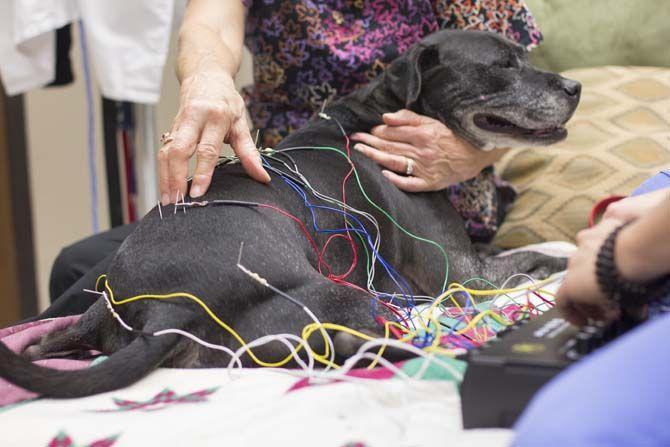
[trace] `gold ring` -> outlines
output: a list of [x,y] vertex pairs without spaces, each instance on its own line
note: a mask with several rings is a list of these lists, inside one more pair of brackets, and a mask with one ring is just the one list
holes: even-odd
[[411,176],[413,172],[414,166],[414,160],[408,157],[406,157],[407,162],[406,165],[405,175],[407,176]]
[[170,132],[165,132],[161,135],[160,140],[163,145],[164,145],[174,140],[174,138],[171,134]]

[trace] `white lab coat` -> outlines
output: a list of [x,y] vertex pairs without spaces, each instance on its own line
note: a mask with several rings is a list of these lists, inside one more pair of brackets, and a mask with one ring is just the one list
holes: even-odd
[[8,94],[13,95],[41,87],[55,79],[55,30],[69,23],[81,19],[83,23],[89,52],[94,66],[94,72],[102,93],[107,98],[141,103],[154,104],[159,98],[162,71],[166,59],[173,22],[180,21],[186,0],[0,0],[0,77]]

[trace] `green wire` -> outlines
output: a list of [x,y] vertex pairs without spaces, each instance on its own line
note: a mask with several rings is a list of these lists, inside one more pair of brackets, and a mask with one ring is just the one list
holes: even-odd
[[362,185],[356,168],[353,164],[348,156],[342,150],[332,147],[322,146],[318,147],[301,147],[282,149],[277,150],[277,152],[281,152],[283,150],[295,150],[304,149],[333,151],[344,157],[351,165],[359,188],[365,199],[374,207],[383,214],[399,229],[408,236],[414,239],[434,246],[438,248],[443,256],[445,261],[445,274],[441,293],[443,293],[446,289],[448,281],[449,267],[448,255],[442,246],[436,242],[416,235],[407,230],[394,219],[391,215],[369,198]]
[[[370,262],[371,257],[367,247],[367,243],[363,237],[358,231],[354,231],[354,232],[360,241],[365,251],[366,259],[366,270],[369,276],[371,269],[371,260]],[[283,162],[272,155],[266,154],[264,156],[276,161]],[[349,219],[345,215],[345,221],[348,225],[353,227]],[[343,211],[347,211],[342,207],[341,207]]]
[[480,281],[490,286],[494,289],[498,289],[498,287],[496,285],[489,281],[483,278],[477,277],[473,277],[463,282],[462,285],[464,286],[471,282],[476,281]]

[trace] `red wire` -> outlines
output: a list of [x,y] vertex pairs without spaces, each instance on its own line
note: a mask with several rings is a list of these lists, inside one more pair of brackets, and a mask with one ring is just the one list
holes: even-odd
[[[320,250],[304,224],[300,219],[288,212],[280,208],[267,204],[259,204],[260,207],[269,208],[291,219],[298,225],[310,244],[317,257],[317,266],[319,273],[323,274],[322,270],[322,266],[326,268],[328,272],[326,276],[331,282],[349,287],[358,290],[367,294],[371,294],[370,291],[348,281],[345,280],[354,270],[358,261],[358,255],[355,241],[349,231],[344,234],[335,234],[330,236]],[[326,251],[331,241],[339,237],[343,237],[349,242],[352,252],[353,257],[350,265],[346,272],[342,274],[333,274],[331,266],[325,260]],[[350,158],[351,154],[350,147],[350,140],[348,136],[344,134],[346,144],[345,149],[349,159],[350,169],[343,179],[342,186],[342,201],[346,206],[346,185],[354,171],[354,165]],[[385,306],[392,313],[409,329],[409,324],[405,316],[388,303],[378,299],[378,302]],[[402,338],[402,334],[394,327],[390,327],[391,332],[398,338]],[[348,227],[345,219],[345,226]]]
[[529,315],[533,315],[532,314],[533,311],[537,312],[536,307],[530,300],[530,296],[526,294],[527,304]]
[[268,208],[273,210],[289,218],[294,221],[298,225],[312,247],[314,251],[317,256],[319,272],[321,273],[321,265],[325,264],[330,271],[330,268],[325,262],[322,257],[319,249],[315,242],[309,233],[306,227],[302,221],[295,216],[288,212],[278,207],[272,205],[266,204],[259,204],[258,207]]
[[325,253],[327,248],[331,241],[338,237],[347,239],[352,250],[353,258],[352,263],[349,268],[345,273],[338,275],[330,274],[331,279],[337,279],[335,280],[345,279],[349,276],[355,267],[357,263],[357,252],[356,247],[354,241],[349,234],[345,235],[346,234],[335,234],[330,236],[324,245],[321,252],[322,255],[325,259]]
[[268,204],[258,204],[259,207],[271,209],[291,219],[298,225],[310,244],[312,248],[317,256],[317,263],[319,272],[323,274],[321,270],[322,265],[329,271],[329,275],[324,275],[333,282],[345,285],[367,293],[369,293],[369,291],[349,282],[332,275],[332,269],[329,265],[323,258],[317,244],[309,233],[304,223],[298,218],[292,214],[278,207]]
[[[338,279],[346,279],[353,271],[357,265],[358,259],[357,251],[355,242],[350,232],[348,230],[345,235],[332,235],[327,241],[324,249],[335,236],[344,236],[349,242],[352,249],[353,258],[349,268],[344,274],[338,276]],[[350,141],[346,133],[343,133],[345,140],[345,149],[350,165],[350,169],[343,179],[342,186],[342,201],[346,206],[346,186],[347,182],[355,170],[351,160]],[[345,228],[348,228],[348,226],[345,219]]]
[[[402,338],[402,334],[401,333],[397,328],[393,326],[389,326],[389,330],[397,339],[401,339]],[[383,327],[388,323],[384,318],[380,316],[376,316],[375,319],[376,322]]]
[[544,303],[548,304],[552,307],[554,307],[554,303],[551,302],[547,300],[538,293],[535,291],[532,292],[532,293],[542,300]]

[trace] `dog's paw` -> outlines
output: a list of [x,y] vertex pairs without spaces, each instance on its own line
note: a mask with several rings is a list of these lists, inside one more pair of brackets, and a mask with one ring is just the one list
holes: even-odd
[[546,256],[537,260],[537,263],[527,274],[535,279],[540,280],[544,279],[555,273],[566,270],[568,258]]

